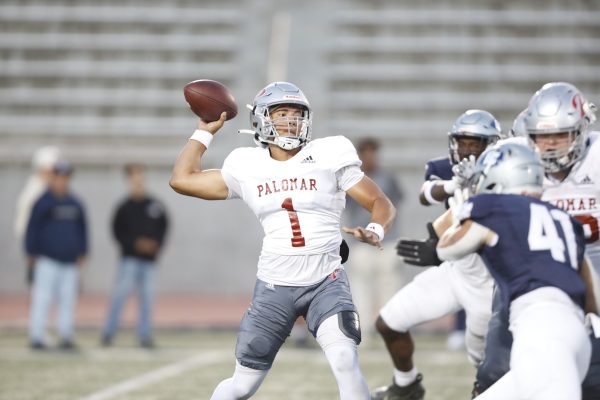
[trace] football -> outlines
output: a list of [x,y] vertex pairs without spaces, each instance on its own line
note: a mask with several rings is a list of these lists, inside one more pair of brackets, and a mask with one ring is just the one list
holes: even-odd
[[184,96],[191,110],[205,122],[210,122],[218,120],[223,111],[227,112],[227,120],[234,118],[237,114],[237,106],[236,101],[228,88],[224,85],[214,80],[204,79],[189,82],[184,88]]

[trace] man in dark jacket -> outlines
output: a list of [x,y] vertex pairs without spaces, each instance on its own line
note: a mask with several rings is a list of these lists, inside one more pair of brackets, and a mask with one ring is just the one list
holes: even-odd
[[125,169],[130,191],[129,195],[118,207],[113,220],[113,233],[121,249],[122,258],[116,280],[107,321],[103,332],[102,343],[105,347],[111,345],[118,328],[120,316],[124,303],[132,289],[137,288],[139,299],[139,313],[137,334],[141,346],[149,348],[154,346],[152,335],[152,312],[154,280],[156,267],[155,260],[162,246],[168,223],[164,205],[146,193],[144,178],[145,168],[141,165],[127,165]]
[[54,167],[49,182],[49,188],[37,201],[32,209],[27,228],[25,245],[31,267],[35,265],[36,277],[32,292],[31,309],[29,325],[29,336],[32,349],[40,350],[46,348],[45,333],[47,317],[55,297],[58,303],[58,313],[57,328],[60,339],[59,348],[64,349],[74,349],[74,313],[77,300],[78,270],[84,263],[87,252],[87,229],[84,209],[81,202],[69,192],[69,186],[72,169],[71,165],[64,161],[59,161]]

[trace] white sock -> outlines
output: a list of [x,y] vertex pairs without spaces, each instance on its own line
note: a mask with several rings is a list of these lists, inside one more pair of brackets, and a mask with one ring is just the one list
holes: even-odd
[[402,387],[407,386],[415,381],[418,374],[418,370],[414,366],[411,370],[406,372],[398,370],[399,369],[394,369],[394,380],[397,385]]
[[235,399],[233,392],[233,376],[220,382],[214,391],[210,399],[211,400],[231,400]]

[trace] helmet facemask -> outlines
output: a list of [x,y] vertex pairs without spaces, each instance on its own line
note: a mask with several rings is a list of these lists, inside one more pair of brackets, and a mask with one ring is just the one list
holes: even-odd
[[[525,112],[524,124],[532,144],[541,157],[546,173],[553,173],[566,171],[582,158],[586,148],[588,126],[595,121],[595,106],[587,101],[579,90],[571,84],[564,82],[553,82],[545,85],[533,95]],[[540,136],[568,134],[568,141],[559,138],[555,138],[559,142],[554,149],[545,142],[542,146]]]
[[[280,104],[269,107],[257,107],[253,113],[256,115],[254,127],[259,137],[259,141],[266,144],[271,143],[285,150],[291,150],[296,148],[302,146],[311,139],[311,120],[310,111],[304,107],[296,104]],[[279,116],[275,115],[273,119],[271,116],[278,109],[286,106],[292,108],[301,110],[301,114],[293,116]]]
[[492,114],[484,110],[470,109],[465,112],[458,117],[453,124],[451,129],[448,133],[450,158],[453,164],[459,164],[464,158],[468,159],[472,155],[478,158],[485,149],[490,145],[496,142],[501,136],[501,130],[500,125]]
[[537,141],[541,135],[533,134],[529,135],[530,140],[536,150],[540,156],[541,160],[546,172],[551,173],[555,173],[567,170],[582,158],[585,148],[585,136],[578,130],[573,131],[552,133],[557,135],[563,133],[568,135],[568,144],[559,148],[552,148],[545,150],[541,149]]
[[[498,137],[478,135],[474,135],[470,133],[465,134],[465,133],[458,132],[449,134],[449,149],[452,163],[457,164],[464,159],[468,159],[472,154],[476,159],[483,153],[488,146],[494,144],[498,139]],[[473,142],[466,146],[460,142],[464,139],[472,141]]]

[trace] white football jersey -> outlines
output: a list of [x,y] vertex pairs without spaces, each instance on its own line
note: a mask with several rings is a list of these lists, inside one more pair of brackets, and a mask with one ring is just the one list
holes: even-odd
[[600,218],[600,143],[598,132],[592,132],[589,136],[590,143],[584,156],[573,168],[569,175],[561,182],[548,178],[544,179],[544,190],[542,199],[564,210],[577,219],[583,224],[586,232],[586,258],[592,265],[598,275],[600,275],[600,241],[598,235],[598,225]]
[[[345,207],[345,192],[364,177],[360,169],[361,162],[352,143],[342,135],[313,140],[305,145],[294,157],[286,161],[278,161],[271,158],[268,148],[239,148],[231,152],[224,162],[221,173],[229,189],[229,198],[241,198],[250,207],[261,223],[265,234],[258,274],[260,279],[280,284],[311,283],[331,272],[328,266],[325,271],[311,271],[309,265],[307,271],[293,279],[288,278],[298,273],[293,265],[285,272],[289,259],[285,262],[278,256],[312,256],[316,259],[333,252],[337,255],[341,241],[340,224],[341,213]],[[344,174],[345,167],[354,167],[354,173]],[[306,260],[297,259],[297,263],[306,266]]]

